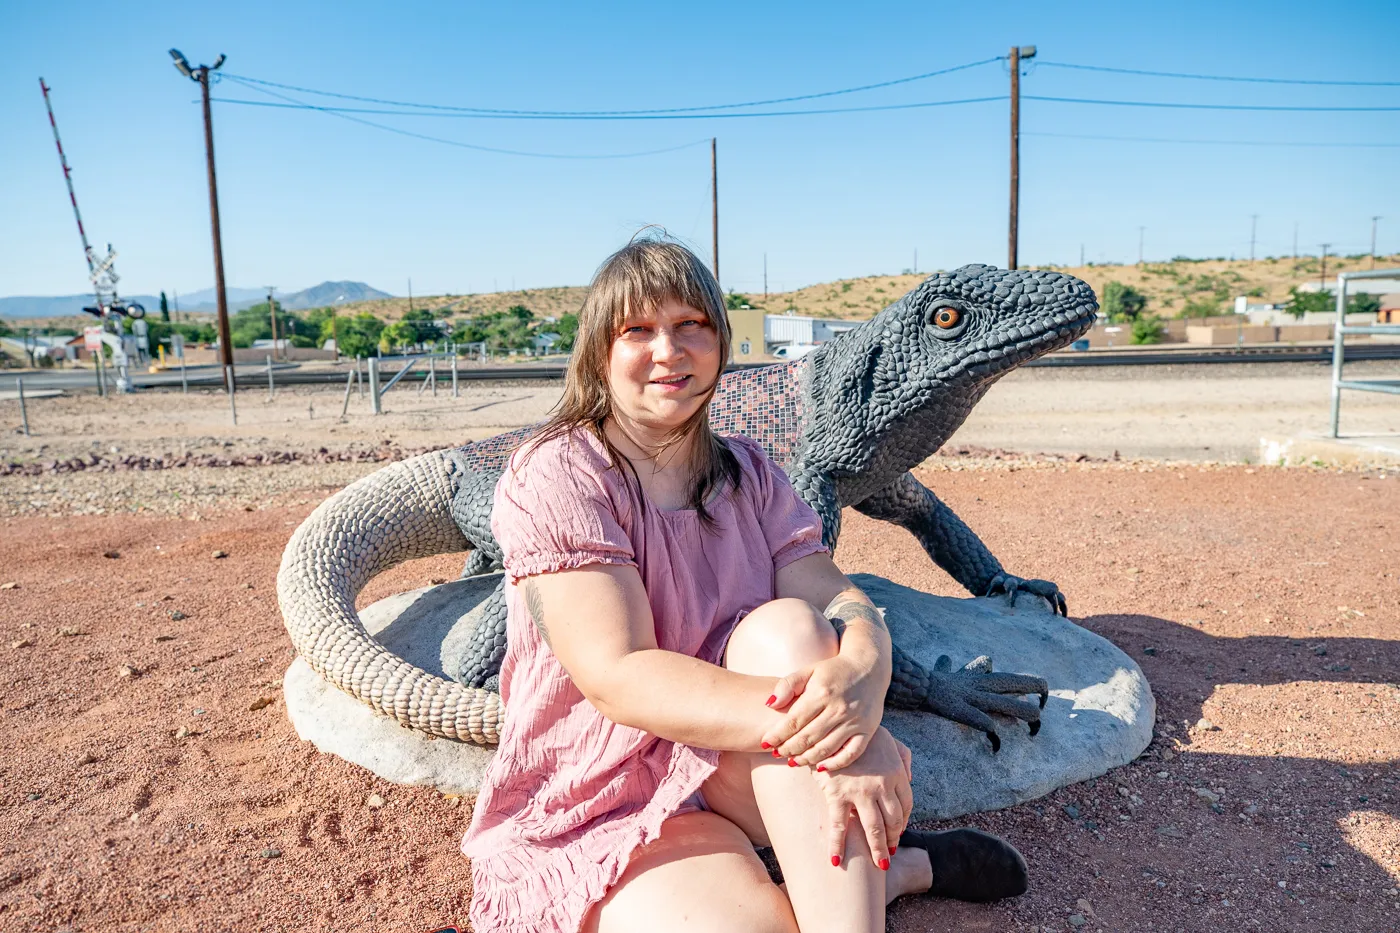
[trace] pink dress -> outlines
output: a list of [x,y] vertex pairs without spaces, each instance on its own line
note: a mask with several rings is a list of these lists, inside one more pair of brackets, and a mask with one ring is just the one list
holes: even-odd
[[818,514],[796,496],[787,476],[753,440],[737,435],[725,439],[743,469],[739,493],[726,484],[706,507],[720,524],[714,533],[705,531],[695,510],[662,511],[648,501],[644,518],[599,439],[582,428],[539,446],[517,473],[522,451],[516,451],[496,487],[490,526],[504,553],[508,643],[499,683],[508,713],[497,753],[488,765],[461,851],[472,858],[473,898],[469,917],[477,933],[577,933],[588,911],[621,876],[634,849],[655,839],[667,817],[696,808],[688,799],[716,769],[719,752],[677,743],[609,721],[582,695],[538,633],[516,584],[523,576],[602,563],[637,565],[646,590],[660,648],[720,664],[731,629],[746,613],[774,598],[775,571],[799,558],[824,550]]

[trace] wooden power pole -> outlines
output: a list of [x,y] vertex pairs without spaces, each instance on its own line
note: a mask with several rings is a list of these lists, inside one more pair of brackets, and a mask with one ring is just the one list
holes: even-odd
[[178,71],[201,86],[213,249],[214,257],[218,328],[222,367],[226,389],[230,393],[234,392],[234,366],[222,256],[220,223],[216,179],[209,82],[210,72],[220,69],[226,58],[221,53],[212,66],[202,65],[193,69],[178,50],[171,49],[170,54]]
[[712,230],[713,270],[717,283],[720,279],[718,219],[717,170],[717,139],[712,137],[711,143],[712,169]]
[[1010,176],[1008,258],[1007,269],[1018,269],[1018,220],[1019,198],[1019,101],[1020,97],[1019,70],[1021,61],[1035,57],[1036,46],[1013,46],[1010,50],[1010,142]]

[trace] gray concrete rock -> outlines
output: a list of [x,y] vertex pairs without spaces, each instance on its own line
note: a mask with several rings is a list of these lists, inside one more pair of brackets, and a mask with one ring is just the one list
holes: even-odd
[[[949,654],[959,666],[980,655],[990,655],[996,670],[1040,674],[1052,688],[1039,735],[1031,739],[1025,725],[1004,721],[1001,752],[994,756],[984,735],[935,716],[904,711],[888,711],[884,725],[913,750],[915,819],[946,818],[1025,802],[1064,785],[1094,777],[1136,758],[1151,740],[1156,704],[1141,669],[1110,642],[1050,612],[1042,600],[1022,595],[1014,607],[1002,598],[967,599],[931,596],[868,574],[852,578],[882,608],[895,641],[931,669],[939,654]],[[392,782],[433,785],[446,793],[474,793],[493,750],[409,731],[320,679],[302,660],[295,661],[283,679],[288,710],[299,736]],[[457,669],[476,621],[473,610],[493,590],[501,575],[490,574],[401,594],[373,604],[360,614],[369,632],[389,650],[438,675]]]

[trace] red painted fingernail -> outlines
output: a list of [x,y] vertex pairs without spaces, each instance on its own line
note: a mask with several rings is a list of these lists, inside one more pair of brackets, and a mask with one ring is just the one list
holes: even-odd
[[889,848],[889,852],[891,856],[894,855],[897,849],[897,846],[892,846]]
[[780,758],[781,756],[777,749],[773,749],[772,754],[774,758]]
[[771,744],[766,741],[761,742],[761,747],[766,750],[772,748]]
[[819,765],[816,767],[816,771],[823,772],[827,771],[826,765]]
[[831,864],[835,867],[839,867],[841,859],[841,857],[837,855],[833,855],[831,858]]
[[771,695],[766,702],[766,705],[771,707],[776,701],[776,695]]
[[797,767],[797,762],[792,758],[788,758],[788,767]]
[[879,866],[881,870],[888,871],[890,866],[890,862],[888,858],[884,858],[879,861]]

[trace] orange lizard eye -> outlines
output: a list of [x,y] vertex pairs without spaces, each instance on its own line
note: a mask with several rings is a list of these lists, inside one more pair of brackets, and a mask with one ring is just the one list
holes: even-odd
[[943,329],[950,329],[958,325],[961,319],[961,315],[958,309],[951,307],[943,307],[936,311],[934,317],[934,323],[939,327]]

